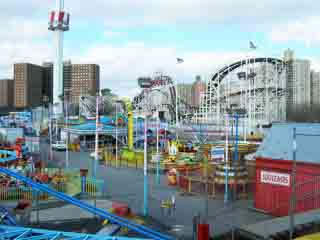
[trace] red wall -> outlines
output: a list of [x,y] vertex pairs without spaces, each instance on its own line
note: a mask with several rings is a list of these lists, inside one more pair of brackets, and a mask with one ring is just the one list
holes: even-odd
[[[290,176],[290,186],[284,186],[261,182],[261,171],[264,171],[276,173],[282,173],[291,175],[291,171],[293,163],[292,161],[263,158],[256,158],[256,175],[255,208],[265,211],[275,216],[284,216],[288,215],[290,204],[291,187],[292,179]],[[296,181],[296,195],[297,197],[296,212],[300,212],[310,210],[316,208],[320,208],[320,164],[297,162]],[[305,194],[309,194],[310,195],[307,199]]]

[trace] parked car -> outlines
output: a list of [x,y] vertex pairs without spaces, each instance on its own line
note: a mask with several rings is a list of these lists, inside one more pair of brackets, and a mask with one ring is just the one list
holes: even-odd
[[65,151],[67,148],[67,146],[65,142],[63,141],[58,141],[52,144],[52,149],[58,151]]
[[[98,160],[101,160],[102,159],[102,155],[103,153],[100,149],[98,152]],[[95,158],[96,154],[95,150],[94,152],[90,153],[90,157],[93,158]]]

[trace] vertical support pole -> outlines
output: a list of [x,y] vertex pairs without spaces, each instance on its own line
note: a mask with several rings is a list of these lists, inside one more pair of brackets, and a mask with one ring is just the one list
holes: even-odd
[[36,190],[36,210],[37,208],[36,217],[37,224],[38,226],[40,222],[39,215],[39,197],[40,191],[38,190]]
[[220,114],[221,110],[220,93],[220,75],[217,76],[219,76],[218,79],[219,83],[218,81],[217,94],[217,114],[216,118],[217,117],[216,121],[219,128],[220,122]]
[[50,105],[49,108],[49,133],[50,149],[50,161],[54,160],[53,159],[52,141],[52,105]]
[[296,175],[296,154],[297,148],[296,135],[296,128],[293,128],[293,164],[292,173],[291,192],[290,211],[290,240],[292,240],[293,239],[295,223],[295,216],[296,198]]
[[99,125],[99,95],[97,95],[96,100],[96,124],[95,141],[95,155],[93,167],[93,172],[92,176],[95,180],[96,176],[97,167],[98,159],[98,155],[99,139],[98,131]]
[[176,78],[176,88],[175,86],[176,92],[175,90],[176,94],[176,98],[175,101],[176,99],[175,105],[176,103],[176,140],[178,140],[178,129],[179,123],[178,108],[178,81]]
[[[130,110],[128,113],[128,146],[129,150],[133,150],[133,146],[134,138],[133,139],[134,124],[133,114]],[[137,130],[136,132],[136,139],[137,137]],[[136,124],[137,126],[137,123]]]
[[208,174],[208,158],[204,156],[204,154],[203,153],[204,159],[205,175],[205,190],[206,194],[205,198],[206,196],[205,203],[205,223],[208,223],[209,219],[209,191]]
[[[95,145],[95,154],[94,163],[94,167],[93,182],[94,180],[96,184],[96,182],[97,176],[97,166],[99,159],[98,151],[99,145],[99,138],[98,131],[100,130],[99,117],[99,107],[100,95],[98,92],[96,99],[96,128]],[[97,189],[95,189],[94,189],[94,206],[96,209],[96,201]],[[94,216],[96,219],[96,214]],[[95,184],[95,188],[96,188],[96,186]]]
[[246,118],[243,118],[243,130],[244,138],[244,142],[246,142]]
[[248,82],[249,83],[248,90],[246,90],[247,102],[249,106],[247,107],[249,108],[248,111],[249,111],[248,116],[248,126],[249,132],[251,132],[252,118],[252,114],[251,97],[251,82],[250,78],[248,78],[249,71],[249,67],[250,59],[248,55],[246,62],[246,82]]
[[235,155],[234,160],[237,161],[238,161],[238,134],[239,130],[238,127],[239,119],[239,115],[237,114],[235,114],[235,129],[236,127],[235,132],[236,130],[235,137]]
[[139,119],[137,116],[135,122],[136,120],[135,124],[136,126],[135,130],[136,128],[135,141],[135,147],[137,150],[138,146],[138,138],[139,140],[138,134],[139,136],[138,128],[139,120],[137,119]]
[[228,141],[229,127],[229,118],[227,113],[226,118],[226,135],[225,154],[226,157],[225,162],[226,162],[225,167],[225,188],[224,203],[227,203],[228,201],[228,176],[229,172],[228,159],[229,145]]
[[118,103],[116,103],[116,168],[120,167],[118,165]]
[[157,125],[156,132],[157,130],[156,136],[156,140],[157,148],[156,146],[157,156],[157,162],[156,177],[156,181],[159,185],[160,183],[160,175],[159,173],[160,169],[160,165],[159,148],[159,126],[160,124],[159,113],[157,110]]
[[66,142],[66,168],[69,168],[69,137],[68,122],[68,100],[65,104],[66,118],[66,129],[67,133]]
[[147,114],[145,115],[144,128],[144,205],[143,212],[144,216],[148,216],[148,184],[147,167],[147,125],[148,123],[147,118]]

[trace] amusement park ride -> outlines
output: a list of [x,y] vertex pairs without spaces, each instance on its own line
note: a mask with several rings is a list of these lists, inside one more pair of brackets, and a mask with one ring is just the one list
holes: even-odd
[[[152,79],[150,78],[151,83],[149,87],[143,89],[133,100],[133,105],[135,112],[141,112],[143,109],[144,102],[147,95],[150,102],[151,108],[151,112],[158,115],[161,119],[171,122],[175,122],[176,118],[176,107],[178,111],[178,119],[186,119],[190,118],[197,109],[191,106],[183,99],[176,95],[176,87],[171,77],[164,74],[160,72],[156,72]],[[138,80],[142,81],[146,78],[140,78]]]
[[[225,202],[229,201],[231,191],[235,199],[244,196],[250,183],[248,168],[246,164],[245,155],[256,151],[258,145],[246,140],[248,133],[255,132],[258,126],[268,125],[276,121],[283,121],[286,117],[286,98],[285,69],[283,60],[272,58],[248,58],[228,65],[218,70],[211,78],[201,96],[200,106],[196,108],[191,106],[178,95],[178,90],[170,77],[162,74],[158,74],[152,78],[139,78],[138,83],[142,89],[140,94],[134,98],[132,109],[123,108],[118,111],[116,102],[109,97],[102,98],[103,104],[115,107],[117,112],[110,129],[115,128],[116,149],[115,154],[118,168],[118,152],[120,152],[120,157],[128,162],[139,158],[143,160],[144,186],[143,213],[148,216],[149,179],[148,170],[155,165],[157,170],[157,182],[160,183],[159,170],[168,173],[169,184],[178,186],[185,192],[193,193],[197,192],[204,193],[213,197],[224,197]],[[97,208],[47,186],[48,182],[56,186],[67,181],[66,177],[60,172],[51,177],[41,172],[33,172],[25,176],[19,172],[10,170],[9,167],[29,164],[27,160],[28,154],[23,139],[17,139],[15,145],[0,147],[0,186],[9,187],[12,181],[19,182],[29,186],[34,190],[43,192],[89,212],[118,226],[116,231],[111,234],[115,234],[122,226],[150,239],[161,240],[170,240],[174,238],[132,222],[115,214]],[[50,13],[49,30],[54,32],[56,39],[56,54],[54,66],[53,101],[55,108],[54,114],[61,115],[59,107],[63,93],[63,32],[69,30],[69,20],[70,16],[64,9],[64,0],[56,0],[56,9]],[[56,232],[45,230],[10,227],[6,225],[16,225],[15,221],[5,209],[0,208],[5,225],[0,225],[0,236],[8,236],[7,239],[31,239],[35,240],[64,238],[72,240],[77,239],[89,240],[128,239],[121,237],[90,235]],[[96,115],[95,137],[94,170],[92,174],[95,178],[99,156],[99,134],[103,129],[99,116],[99,99],[94,96],[80,96],[79,101],[80,112],[88,119]],[[124,128],[127,127],[127,146],[118,151],[118,125]],[[151,119],[155,125],[156,152],[152,145],[148,135]],[[143,119],[143,134],[133,131],[140,115]],[[171,129],[160,129],[160,121],[172,122]],[[143,141],[143,151],[134,146],[134,141],[140,137]],[[190,124],[211,125],[215,127],[205,129],[193,128]],[[218,131],[219,137],[212,141],[204,135],[212,131],[215,135]],[[119,124],[118,112],[128,116]],[[245,126],[241,137],[239,131],[239,125]],[[243,110],[241,115],[232,113],[236,109]],[[192,138],[186,134],[188,129],[191,129]],[[174,133],[175,137],[169,138],[166,133]],[[178,124],[181,118],[183,124]],[[245,141],[240,142],[240,137]],[[165,144],[160,144],[162,139]]]
[[241,119],[248,128],[253,131],[258,126],[268,125],[273,122],[282,121],[286,119],[286,80],[285,64],[282,60],[274,58],[261,57],[251,58],[238,61],[223,67],[213,74],[207,85],[206,90],[202,95],[200,108],[193,120],[197,122],[212,123],[217,123],[224,126],[226,111],[232,107],[245,109],[247,113],[246,117]]

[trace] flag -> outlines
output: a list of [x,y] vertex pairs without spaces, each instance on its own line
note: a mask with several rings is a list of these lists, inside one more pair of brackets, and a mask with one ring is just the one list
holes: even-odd
[[252,41],[249,42],[250,48],[251,49],[257,49],[257,48]]
[[185,61],[181,58],[177,58],[177,63],[183,63]]

